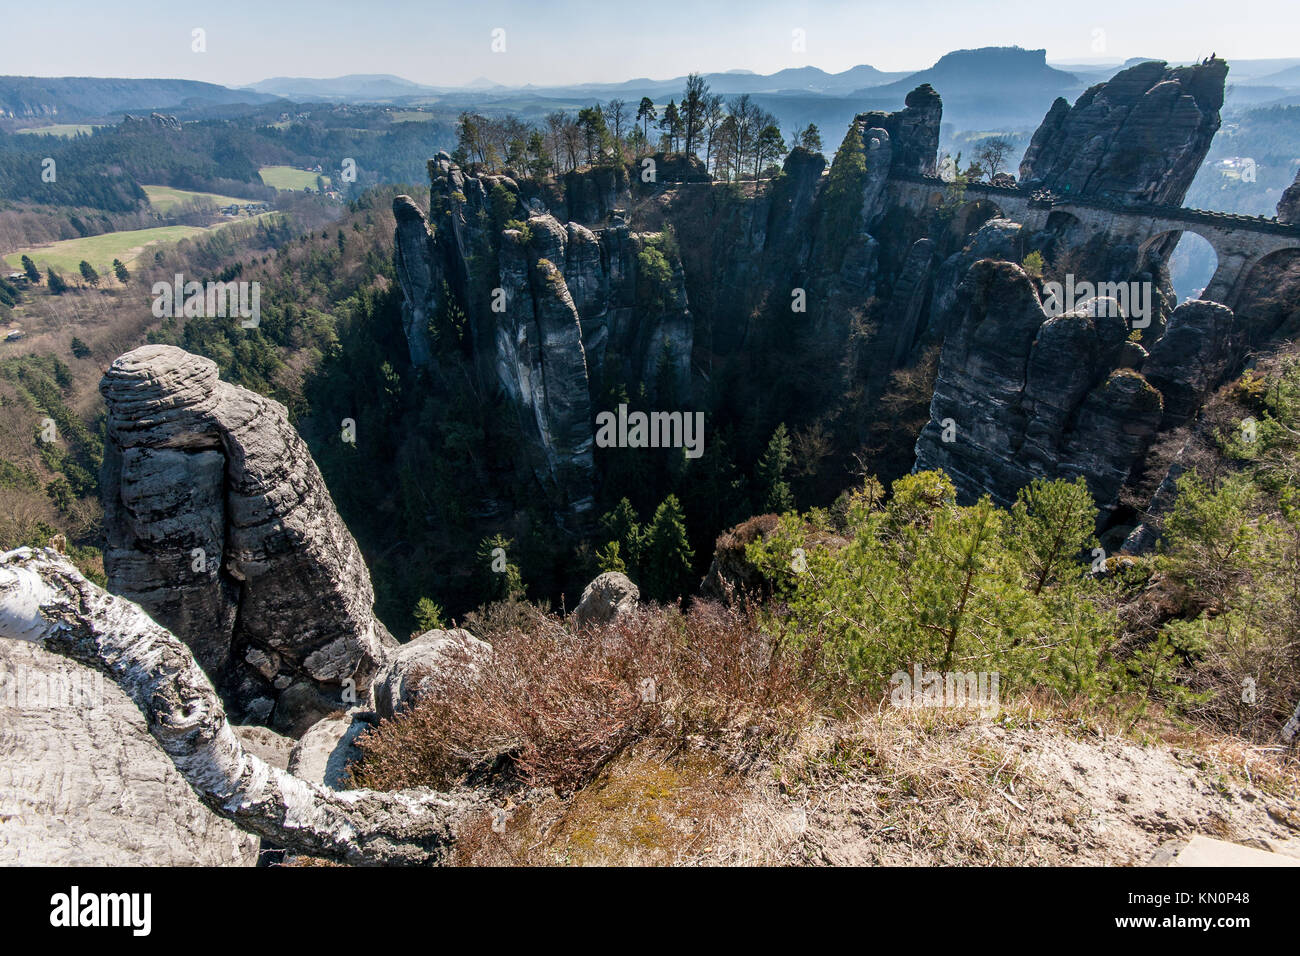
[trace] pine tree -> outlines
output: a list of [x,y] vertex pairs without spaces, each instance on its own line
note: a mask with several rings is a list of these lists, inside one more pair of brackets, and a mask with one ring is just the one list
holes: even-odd
[[68,287],[66,282],[59,273],[57,273],[51,268],[47,268],[47,283],[51,293],[55,295],[61,295],[65,293]]
[[606,552],[610,545],[616,545],[618,558],[624,566],[621,570],[635,578],[640,570],[641,553],[644,539],[644,532],[639,523],[635,509],[625,496],[612,511],[606,513],[600,520],[600,526],[607,543]]
[[428,631],[444,629],[446,626],[442,607],[427,597],[422,597],[417,602],[414,613],[414,618],[418,634],[422,634]]
[[782,513],[794,509],[794,497],[785,477],[792,462],[791,443],[785,424],[781,423],[777,426],[757,467],[758,489],[762,497],[759,507],[760,511]]
[[814,124],[810,123],[800,134],[799,139],[799,145],[806,149],[815,152],[820,152],[823,147],[823,141],[818,127]]
[[1033,593],[1038,594],[1062,572],[1092,541],[1095,528],[1096,509],[1085,479],[1081,475],[1074,483],[1063,480],[1051,481],[1039,478],[1019,491],[1013,511],[1013,542],[1021,557]]
[[831,260],[831,269],[837,269],[849,244],[857,237],[862,206],[863,187],[867,173],[865,148],[856,124],[851,124],[832,162],[818,205],[820,220],[817,240]]
[[113,259],[112,266],[115,275],[119,282],[126,284],[129,280],[130,274],[125,265],[118,259]]
[[627,573],[627,567],[621,556],[619,542],[612,540],[598,550],[596,555],[598,568],[601,573],[612,572]]
[[487,602],[523,597],[525,591],[519,567],[507,560],[514,546],[514,542],[499,533],[481,540],[477,553],[480,568],[486,582],[483,591]]
[[79,265],[79,270],[84,280],[94,287],[97,287],[99,283],[99,276],[97,272],[88,261],[82,260]]
[[657,110],[652,100],[648,97],[642,97],[637,110],[636,119],[641,120],[643,125],[642,132],[643,136],[648,142],[648,124],[653,121],[657,121]]
[[41,275],[33,260],[29,256],[24,254],[21,258],[21,264],[30,282],[38,285],[41,281]]
[[643,579],[648,596],[655,601],[670,602],[690,592],[694,577],[692,551],[689,544],[684,513],[678,499],[670,494],[658,508],[645,535],[643,559]]

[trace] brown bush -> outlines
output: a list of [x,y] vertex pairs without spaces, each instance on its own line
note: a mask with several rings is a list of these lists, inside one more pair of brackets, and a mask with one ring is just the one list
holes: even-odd
[[461,781],[520,783],[572,792],[591,780],[609,760],[635,741],[733,734],[754,745],[791,733],[818,710],[828,689],[814,681],[815,647],[787,655],[761,632],[753,613],[698,601],[685,615],[674,608],[643,608],[606,626],[577,635],[558,616],[547,613],[486,615],[475,621],[479,636],[493,644],[494,658],[475,682],[444,682],[425,693],[410,710],[368,732],[358,742],[364,758],[352,771],[356,785],[385,790],[424,785],[444,788]]

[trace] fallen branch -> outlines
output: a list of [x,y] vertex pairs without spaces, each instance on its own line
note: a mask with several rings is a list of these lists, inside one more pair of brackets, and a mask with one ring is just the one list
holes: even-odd
[[470,812],[486,812],[486,804],[472,793],[448,794],[422,788],[388,793],[366,790],[337,792],[286,773],[245,751],[227,720],[219,696],[187,646],[130,601],[111,595],[89,582],[59,552],[23,548],[0,556],[0,637],[29,641],[108,674],[144,714],[148,729],[204,804],[241,828],[297,852],[353,864],[426,864],[443,862],[454,841],[458,823]]

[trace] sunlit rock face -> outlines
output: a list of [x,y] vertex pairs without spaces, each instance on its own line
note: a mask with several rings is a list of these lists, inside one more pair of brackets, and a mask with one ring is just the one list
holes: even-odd
[[279,403],[220,380],[215,363],[171,346],[147,345],[115,360],[100,384],[109,417],[103,480],[106,542],[104,561],[110,589],[136,602],[190,645],[237,719],[264,723],[297,734],[323,715],[347,707],[353,694],[364,700],[376,669],[396,642],[372,613],[373,590],[360,550],[339,517],[314,461]]
[[438,362],[428,331],[449,308],[468,317],[476,370],[487,386],[505,394],[518,420],[523,452],[537,481],[551,499],[561,522],[578,526],[589,519],[594,506],[593,401],[605,383],[645,384],[650,395],[665,389],[678,401],[689,393],[694,324],[687,302],[681,264],[670,248],[663,258],[667,275],[649,271],[661,249],[658,233],[633,233],[616,210],[598,227],[561,221],[543,209],[536,198],[525,201],[516,182],[505,176],[468,175],[443,152],[430,163],[430,211],[427,218],[409,196],[395,199],[397,271],[404,297],[403,320],[413,365],[433,371]]

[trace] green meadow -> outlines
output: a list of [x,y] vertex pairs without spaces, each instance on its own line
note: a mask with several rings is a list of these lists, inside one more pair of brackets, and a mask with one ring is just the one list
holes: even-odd
[[48,126],[21,129],[14,131],[20,134],[39,135],[50,135],[67,138],[73,137],[79,133],[88,133],[99,127],[91,124],[56,124]]
[[[282,190],[302,191],[306,187],[315,188],[318,174],[288,166],[268,166],[260,168],[259,172],[262,180],[266,185]],[[329,176],[322,176],[327,186],[331,185]]]
[[253,199],[234,197],[205,192],[197,192],[156,185],[143,185],[142,187],[149,199],[151,206],[160,213],[165,214],[178,204],[197,199],[208,199],[219,207],[235,204],[242,205],[258,201]]
[[[178,241],[209,231],[199,226],[173,225],[137,230],[130,230],[68,240],[17,250],[2,257],[5,263],[10,269],[21,269],[21,259],[24,254],[29,255],[42,271],[50,267],[66,277],[80,281],[79,265],[82,260],[89,262],[102,277],[112,281],[112,260],[118,259],[128,266],[149,247]],[[228,220],[208,228],[217,229],[239,222],[250,222],[252,217]]]

